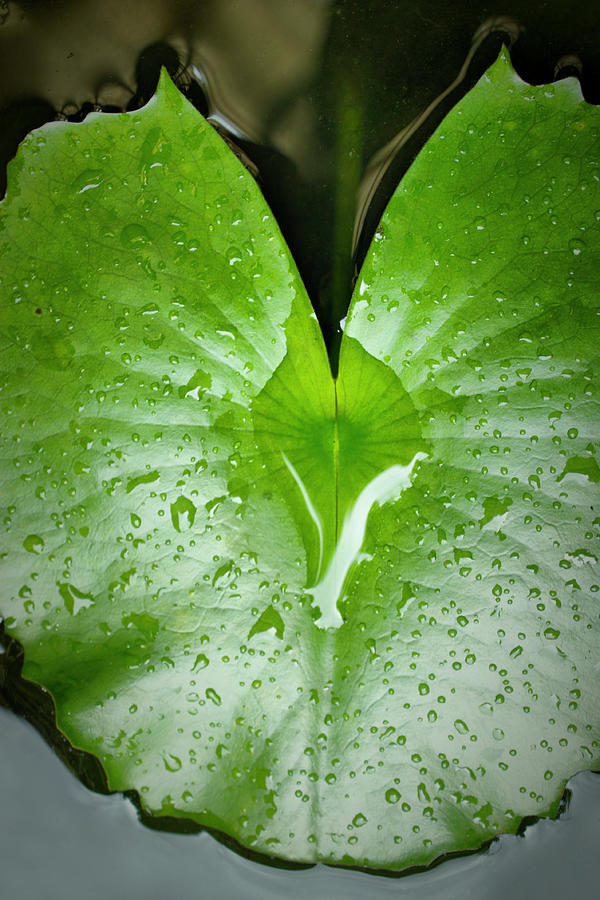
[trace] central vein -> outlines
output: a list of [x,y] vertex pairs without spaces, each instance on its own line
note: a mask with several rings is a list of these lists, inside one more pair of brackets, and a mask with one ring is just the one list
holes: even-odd
[[381,505],[390,501],[398,500],[405,489],[410,486],[412,471],[419,460],[426,458],[427,454],[418,451],[408,465],[392,465],[371,480],[363,489],[345,517],[340,537],[336,539],[335,550],[324,574],[318,582],[310,591],[322,615],[314,622],[319,628],[339,627],[343,622],[338,606],[348,572],[353,564],[369,557],[360,553],[363,544],[368,516],[374,504]]
[[335,531],[334,531],[336,545],[339,538],[339,432],[337,378],[333,382],[334,392],[334,423],[333,446],[333,461],[334,473],[335,495],[335,516],[334,523]]
[[[308,335],[305,342],[290,339],[287,354],[252,403],[253,428],[263,474],[272,479],[265,496],[281,490],[306,552],[306,591],[312,595],[319,614],[317,625],[321,628],[338,627],[343,621],[337,606],[343,607],[345,587],[352,565],[360,564],[368,517],[374,504],[381,504],[398,497],[410,484],[414,466],[423,457],[428,445],[422,437],[419,415],[398,375],[388,366],[365,351],[359,342],[345,334],[341,352],[338,378],[332,379],[325,354],[310,353],[317,334]],[[299,327],[295,318],[289,325],[294,335]]]

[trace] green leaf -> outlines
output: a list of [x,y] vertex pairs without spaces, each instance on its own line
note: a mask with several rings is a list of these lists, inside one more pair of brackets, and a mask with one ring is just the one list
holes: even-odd
[[59,726],[73,744],[99,756],[113,790],[136,789],[148,812],[192,819],[264,854],[390,869],[426,864],[444,853],[474,849],[500,832],[515,832],[524,817],[554,814],[568,776],[600,763],[598,514],[599,223],[598,110],[585,104],[572,81],[534,88],[520,82],[503,55],[430,139],[390,202],[365,261],[347,317],[337,381],[332,380],[320,331],[288,251],[255,184],[221,140],[163,76],[155,99],[141,112],[46,127],[27,138],[10,170],[8,195],[1,208],[3,589],[0,603],[7,630],[25,645],[24,675],[53,693]]

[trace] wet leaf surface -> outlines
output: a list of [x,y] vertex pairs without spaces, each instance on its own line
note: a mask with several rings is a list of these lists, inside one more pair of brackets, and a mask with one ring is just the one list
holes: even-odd
[[164,75],[156,97],[139,113],[91,116],[81,125],[54,124],[30,135],[10,167],[8,196],[0,208],[2,332],[2,609],[7,630],[25,646],[24,675],[52,692],[59,726],[73,744],[98,756],[113,790],[137,789],[145,809],[157,814],[190,818],[267,855],[393,869],[426,864],[443,853],[476,848],[499,832],[515,832],[524,817],[555,813],[566,778],[600,763],[600,704],[596,690],[599,616],[597,426],[599,241],[598,111],[584,103],[572,80],[536,88],[520,82],[502,56],[429,141],[391,200],[361,272],[345,326],[337,381],[332,380],[321,333],[289,252],[253,179]]

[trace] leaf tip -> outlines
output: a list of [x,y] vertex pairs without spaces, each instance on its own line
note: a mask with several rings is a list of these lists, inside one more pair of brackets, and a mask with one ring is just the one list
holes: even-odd
[[495,74],[499,76],[508,76],[514,79],[521,80],[517,74],[512,63],[509,47],[503,43],[497,57],[488,70],[488,76]]
[[512,69],[512,63],[509,48],[504,42],[501,47],[498,55],[497,60],[498,61]]
[[175,94],[180,94],[166,67],[162,65],[156,90],[155,97],[158,98]]

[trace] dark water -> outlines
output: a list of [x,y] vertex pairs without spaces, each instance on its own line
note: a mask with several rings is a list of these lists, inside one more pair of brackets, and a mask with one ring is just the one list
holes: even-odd
[[[165,64],[194,103],[231,137],[253,165],[306,283],[331,348],[335,348],[338,321],[345,313],[354,277],[383,207],[401,176],[444,113],[473,84],[497,54],[501,40],[512,40],[511,56],[520,76],[536,84],[558,76],[579,73],[586,100],[600,103],[600,10],[598,2],[451,0],[355,3],[320,0],[149,0],[93,2],[25,0],[19,4],[2,0],[0,7],[0,163],[5,165],[28,130],[60,115],[76,118],[93,108],[112,110],[138,107],[152,95],[160,64]],[[300,873],[273,869],[244,860],[206,836],[181,836],[152,831],[137,823],[135,811],[126,799],[92,794],[78,783],[30,726],[10,712],[0,709],[0,897],[179,897],[251,898],[338,897],[480,898],[595,897],[600,879],[600,778],[586,773],[572,781],[573,800],[560,822],[537,822],[522,838],[504,837],[486,853],[446,862],[431,872],[393,880],[318,867]],[[375,168],[370,182],[363,179],[375,154],[413,122],[415,131],[399,146],[386,171]],[[468,58],[463,79],[443,97]],[[419,115],[433,104],[432,113],[420,122]]]

